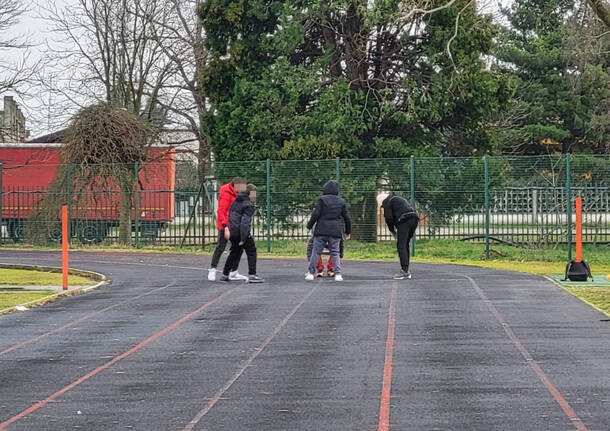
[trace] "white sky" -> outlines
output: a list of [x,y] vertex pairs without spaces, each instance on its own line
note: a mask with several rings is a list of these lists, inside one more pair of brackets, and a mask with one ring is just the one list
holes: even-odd
[[[47,126],[47,119],[53,116],[53,112],[49,112],[45,107],[41,105],[41,100],[49,101],[49,96],[40,85],[34,84],[27,88],[20,89],[25,93],[23,97],[17,94],[6,93],[2,95],[13,95],[23,111],[26,118],[26,126],[29,130],[32,138],[52,132]],[[42,57],[45,47],[46,39],[52,37],[48,30],[47,22],[41,17],[41,11],[37,5],[32,3],[26,14],[22,16],[19,24],[13,27],[7,37],[23,34],[28,34],[34,46],[29,51],[29,61],[34,62]],[[491,13],[498,19],[498,3],[508,4],[513,0],[478,0],[478,8],[485,13]],[[21,52],[4,52],[0,51],[1,61],[20,61],[22,57]],[[59,8],[76,4],[76,0],[55,0],[55,4]],[[57,128],[51,124],[51,129]]]

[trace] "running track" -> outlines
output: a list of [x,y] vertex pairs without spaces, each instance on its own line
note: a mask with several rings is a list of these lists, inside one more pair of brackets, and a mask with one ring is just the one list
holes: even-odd
[[[72,253],[70,266],[105,273],[114,282],[89,294],[63,299],[27,312],[0,316],[0,430],[345,430],[610,431],[610,323],[602,315],[540,277],[475,268],[445,265],[414,265],[414,279],[396,282],[388,278],[395,264],[346,262],[344,283],[323,280],[307,283],[302,279],[303,261],[261,260],[260,269],[269,282],[260,285],[211,283],[206,280],[207,259],[189,255],[156,255],[105,253]],[[59,265],[59,254],[0,250],[0,262]]]

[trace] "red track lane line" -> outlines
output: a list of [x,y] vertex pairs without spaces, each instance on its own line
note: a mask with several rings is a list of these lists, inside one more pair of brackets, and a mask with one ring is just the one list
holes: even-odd
[[135,300],[172,286],[176,283],[176,280],[162,287],[157,288],[145,293],[128,299],[86,315],[73,321],[69,322],[62,326],[20,343],[7,348],[4,350],[0,351],[0,356],[4,355],[10,352],[38,341],[49,336],[62,331],[76,324],[90,319],[100,314]]
[[389,311],[387,336],[385,354],[385,359],[383,377],[383,382],[380,405],[379,416],[378,431],[388,431],[390,428],[389,418],[390,414],[391,383],[392,379],[393,353],[394,341],[396,304],[397,290],[397,282],[393,282]]
[[275,328],[271,334],[262,342],[242,365],[233,375],[214,395],[193,418],[181,431],[192,431],[205,415],[211,410],[224,394],[239,378],[251,364],[270,343],[299,309],[315,291],[319,287],[319,282],[302,299],[284,318]]
[[37,410],[65,393],[118,362],[134,353],[153,341],[173,330],[190,318],[200,312],[204,310],[239,288],[235,287],[227,291],[184,316],[170,325],[141,342],[130,349],[115,357],[103,365],[96,368],[43,400],[36,403],[27,409],[0,424],[0,430],[4,430],[10,425]]
[[485,303],[490,311],[501,325],[508,337],[513,343],[544,385],[548,390],[570,420],[573,426],[579,431],[590,431],[583,422],[576,414],[569,404],[546,375],[541,368],[515,334],[509,325],[483,291],[473,279],[468,276],[463,276],[469,280],[477,292],[479,296]]

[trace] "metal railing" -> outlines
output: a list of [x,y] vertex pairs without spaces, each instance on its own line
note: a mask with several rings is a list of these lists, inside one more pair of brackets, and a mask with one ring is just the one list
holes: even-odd
[[[486,244],[487,253],[493,241],[537,247],[571,243],[572,208],[574,196],[582,196],[584,203],[583,238],[585,242],[610,243],[610,156],[562,155],[526,157],[428,158],[349,160],[215,162],[207,168],[212,174],[200,182],[196,162],[178,160],[170,171],[175,178],[159,180],[148,176],[147,172],[166,172],[153,166],[139,166],[139,181],[130,193],[132,242],[134,246],[150,243],[174,246],[203,246],[216,241],[216,202],[220,186],[236,176],[244,176],[258,188],[253,234],[256,240],[267,240],[267,249],[271,249],[271,240],[309,238],[306,223],[326,181],[334,178],[341,182],[341,196],[346,200],[353,222],[353,238],[365,241],[380,241],[393,239],[384,224],[380,202],[390,192],[406,197],[415,203],[421,219],[416,236],[428,239],[440,238],[476,241]],[[20,171],[26,167],[13,166],[2,171],[1,243],[34,242],[34,233],[41,224],[45,224],[44,240],[57,241],[57,216],[45,209],[61,200],[70,204],[70,237],[85,244],[111,244],[117,242],[119,233],[119,204],[124,195],[112,179],[80,187],[74,186],[78,169],[53,167],[55,174],[68,172],[72,175],[61,190],[53,189],[53,184],[19,185]],[[49,170],[50,166],[42,165],[36,169]]]

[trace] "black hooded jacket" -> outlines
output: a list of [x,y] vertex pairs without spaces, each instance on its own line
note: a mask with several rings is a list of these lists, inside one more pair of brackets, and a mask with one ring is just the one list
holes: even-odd
[[339,182],[330,179],[324,186],[323,191],[323,195],[317,200],[315,208],[307,225],[307,229],[311,229],[315,225],[314,236],[325,236],[341,238],[343,234],[343,229],[342,218],[345,223],[345,234],[351,234],[351,220],[344,200],[338,196],[339,190]]
[[391,232],[395,232],[395,226],[411,217],[419,218],[417,213],[408,200],[398,196],[390,195],[383,200],[382,205],[384,212],[384,217],[388,227]]
[[229,219],[229,225],[231,236],[235,237],[239,236],[240,242],[245,242],[249,235],[252,223],[252,219],[254,212],[254,207],[250,200],[248,192],[241,192],[236,195],[235,200],[230,207],[228,221]]

